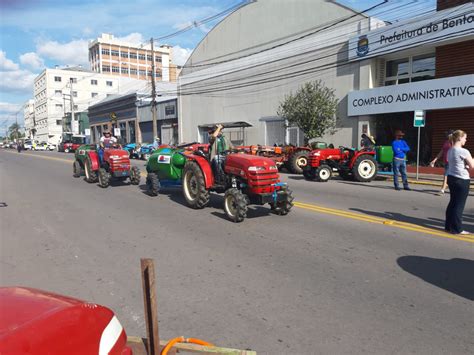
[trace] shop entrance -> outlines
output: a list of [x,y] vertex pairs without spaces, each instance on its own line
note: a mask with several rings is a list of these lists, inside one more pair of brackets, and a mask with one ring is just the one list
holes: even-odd
[[[413,127],[414,116],[414,112],[401,112],[399,113],[382,114],[376,115],[375,122],[375,135],[374,135],[377,145],[391,145],[394,138],[393,134],[397,129],[401,129],[405,134],[404,138],[407,142],[411,150],[407,155],[408,164],[412,164],[416,163],[418,128]],[[426,126],[421,128],[420,141],[420,165],[428,165],[430,161],[432,152],[432,141],[431,128],[428,123]]]

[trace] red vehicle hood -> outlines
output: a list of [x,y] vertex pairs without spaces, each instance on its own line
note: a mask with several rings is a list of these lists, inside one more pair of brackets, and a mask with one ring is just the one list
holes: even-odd
[[126,334],[114,314],[110,309],[98,305],[67,297],[31,288],[13,287],[9,288],[0,288],[0,354],[98,354],[100,349],[106,348],[110,354],[126,354]]
[[235,168],[239,168],[245,171],[250,167],[253,166],[265,167],[268,169],[271,167],[275,167],[274,161],[268,158],[253,155],[236,153],[238,154],[229,154],[226,158],[226,162],[225,164],[226,168],[231,167]]

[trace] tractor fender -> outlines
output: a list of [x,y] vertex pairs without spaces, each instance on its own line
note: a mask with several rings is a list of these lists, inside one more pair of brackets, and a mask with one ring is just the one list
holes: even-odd
[[193,154],[189,154],[191,155],[186,155],[187,159],[195,161],[198,164],[202,171],[204,176],[206,187],[206,189],[210,189],[214,184],[214,177],[211,166],[208,160],[203,157]]
[[89,151],[87,155],[89,156],[91,163],[91,167],[93,171],[97,171],[100,168],[99,163],[99,157],[97,152],[95,151]]

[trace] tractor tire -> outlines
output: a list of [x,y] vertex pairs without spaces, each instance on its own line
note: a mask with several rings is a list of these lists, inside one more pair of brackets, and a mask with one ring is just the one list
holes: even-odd
[[83,168],[81,166],[79,161],[77,160],[75,160],[73,164],[73,177],[78,178],[84,173]]
[[100,168],[98,172],[98,174],[99,186],[103,188],[107,188],[110,184],[111,175],[103,168]]
[[316,181],[321,182],[326,182],[330,180],[332,176],[332,168],[329,166],[325,164],[321,164],[315,171],[315,177]]
[[369,182],[376,178],[377,172],[377,163],[374,157],[370,155],[362,155],[357,158],[352,169],[352,174],[355,180],[359,182]]
[[69,148],[67,148],[63,151],[66,153],[69,153],[70,149],[69,151]]
[[89,157],[87,157],[85,161],[85,173],[86,181],[89,183],[94,183],[98,181],[97,171],[92,170],[92,162],[91,162]]
[[156,196],[159,194],[160,186],[161,188],[160,183],[158,177],[156,173],[148,173],[147,175],[146,182],[148,194],[151,196]]
[[199,165],[194,161],[187,161],[183,169],[183,193],[186,201],[189,206],[196,209],[201,209],[207,206],[209,202],[210,198],[210,194],[205,185],[205,179],[202,171]]
[[140,173],[140,171],[138,167],[133,166],[130,170],[130,183],[133,185],[139,185],[141,176]]
[[308,163],[308,153],[307,151],[301,150],[302,151],[298,151],[291,155],[288,162],[288,166],[291,173],[297,174],[301,174],[303,173],[303,169]]
[[249,201],[246,195],[242,193],[239,189],[235,188],[230,188],[225,192],[224,201],[224,209],[226,214],[229,219],[236,223],[242,222],[247,216],[248,205]]
[[304,169],[303,171],[303,175],[305,179],[306,180],[311,181],[315,180],[316,176],[315,170],[317,170],[313,168],[309,168],[311,169]]
[[344,180],[348,181],[353,180],[353,177],[351,172],[343,170],[340,170],[339,172],[339,176]]
[[294,198],[291,190],[286,187],[284,187],[287,193],[287,200],[285,201],[281,201],[274,203],[270,204],[272,212],[273,211],[278,215],[282,216],[288,214],[292,208],[294,204],[293,203]]

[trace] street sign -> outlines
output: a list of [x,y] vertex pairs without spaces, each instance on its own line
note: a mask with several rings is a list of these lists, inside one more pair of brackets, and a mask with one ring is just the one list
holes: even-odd
[[87,128],[83,131],[85,131],[85,135],[88,136],[92,135],[91,134],[91,130]]
[[121,136],[121,133],[120,128],[114,128],[114,136],[119,137]]
[[417,110],[415,111],[414,112],[414,127],[424,127],[425,125],[425,111],[421,110]]

